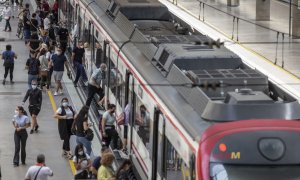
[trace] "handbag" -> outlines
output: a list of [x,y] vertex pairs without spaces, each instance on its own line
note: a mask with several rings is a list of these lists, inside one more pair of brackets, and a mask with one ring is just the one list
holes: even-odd
[[124,125],[125,123],[125,112],[123,112],[120,114],[119,115],[116,120],[117,121],[117,125]]
[[94,137],[94,133],[92,129],[88,128],[85,132],[85,137],[88,141],[92,141]]
[[40,72],[40,76],[48,76],[48,71],[46,70],[41,70]]

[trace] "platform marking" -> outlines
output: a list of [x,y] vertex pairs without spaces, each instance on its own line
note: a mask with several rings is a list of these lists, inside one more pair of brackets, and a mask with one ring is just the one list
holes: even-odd
[[[49,97],[53,110],[54,114],[56,112],[57,108],[56,104],[51,91],[47,91]],[[76,171],[74,163],[72,160],[69,160],[69,164],[73,175],[74,176]]]

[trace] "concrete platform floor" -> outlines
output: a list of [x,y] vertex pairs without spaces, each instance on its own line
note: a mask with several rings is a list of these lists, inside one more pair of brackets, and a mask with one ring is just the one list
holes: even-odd
[[[227,0],[203,0],[202,2],[206,3],[203,16],[203,7],[200,12],[199,2],[196,0],[177,0],[177,4],[184,9],[197,18],[201,15],[201,21],[204,21],[211,26],[215,27],[219,31],[231,38],[233,34],[235,40],[239,39],[239,43],[245,46],[245,47],[254,51],[270,61],[274,63],[277,55],[277,65],[281,66],[284,60],[284,69],[300,77],[300,63],[298,59],[300,55],[300,40],[288,36],[289,28],[289,9],[287,5],[281,2],[275,1],[271,1],[271,21],[256,21],[255,16],[256,0],[240,0],[240,6],[236,7],[231,7],[227,6]],[[233,16],[240,17],[237,34],[237,25],[233,23]],[[277,43],[277,31],[285,33],[283,43],[282,42],[282,34],[279,35],[278,44]],[[251,22],[251,23],[241,20],[244,19]],[[231,14],[227,16],[225,13]],[[169,1],[173,3],[173,0]],[[276,46],[277,48],[277,53],[276,52]]]
[[[14,51],[18,54],[18,58],[15,63],[14,78],[15,84],[11,86],[8,82],[5,86],[0,85],[0,113],[1,111],[0,120],[0,163],[2,174],[2,180],[19,180],[24,178],[28,168],[36,163],[36,156],[40,153],[44,153],[46,157],[46,164],[54,171],[54,175],[51,179],[62,180],[69,179],[73,179],[72,172],[68,161],[61,156],[62,142],[59,137],[56,120],[52,117],[54,113],[49,98],[48,93],[44,91],[43,94],[43,100],[42,109],[38,117],[38,122],[40,126],[40,133],[29,135],[26,149],[27,153],[26,164],[25,166],[13,167],[12,162],[14,151],[14,141],[13,139],[14,129],[11,122],[16,106],[20,105],[27,89],[27,71],[24,69],[26,61],[28,57],[28,51],[22,40],[18,40],[15,35],[16,33],[17,18],[11,20],[11,24],[13,28],[13,32],[3,32],[4,21],[0,23],[0,37],[6,37],[6,42],[0,42],[0,50],[3,51],[8,43],[12,45]],[[1,84],[4,72],[4,68],[1,60],[0,75]],[[24,106],[27,110],[28,101]]]

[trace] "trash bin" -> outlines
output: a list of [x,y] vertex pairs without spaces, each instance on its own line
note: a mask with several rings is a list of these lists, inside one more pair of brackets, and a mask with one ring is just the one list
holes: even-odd
[[239,0],[227,0],[227,5],[233,7],[239,6]]

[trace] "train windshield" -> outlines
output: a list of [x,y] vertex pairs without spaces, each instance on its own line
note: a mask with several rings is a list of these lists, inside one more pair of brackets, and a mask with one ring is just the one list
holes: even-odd
[[300,165],[296,166],[248,166],[220,164],[213,164],[211,167],[211,173],[210,171],[211,180],[300,180]]

